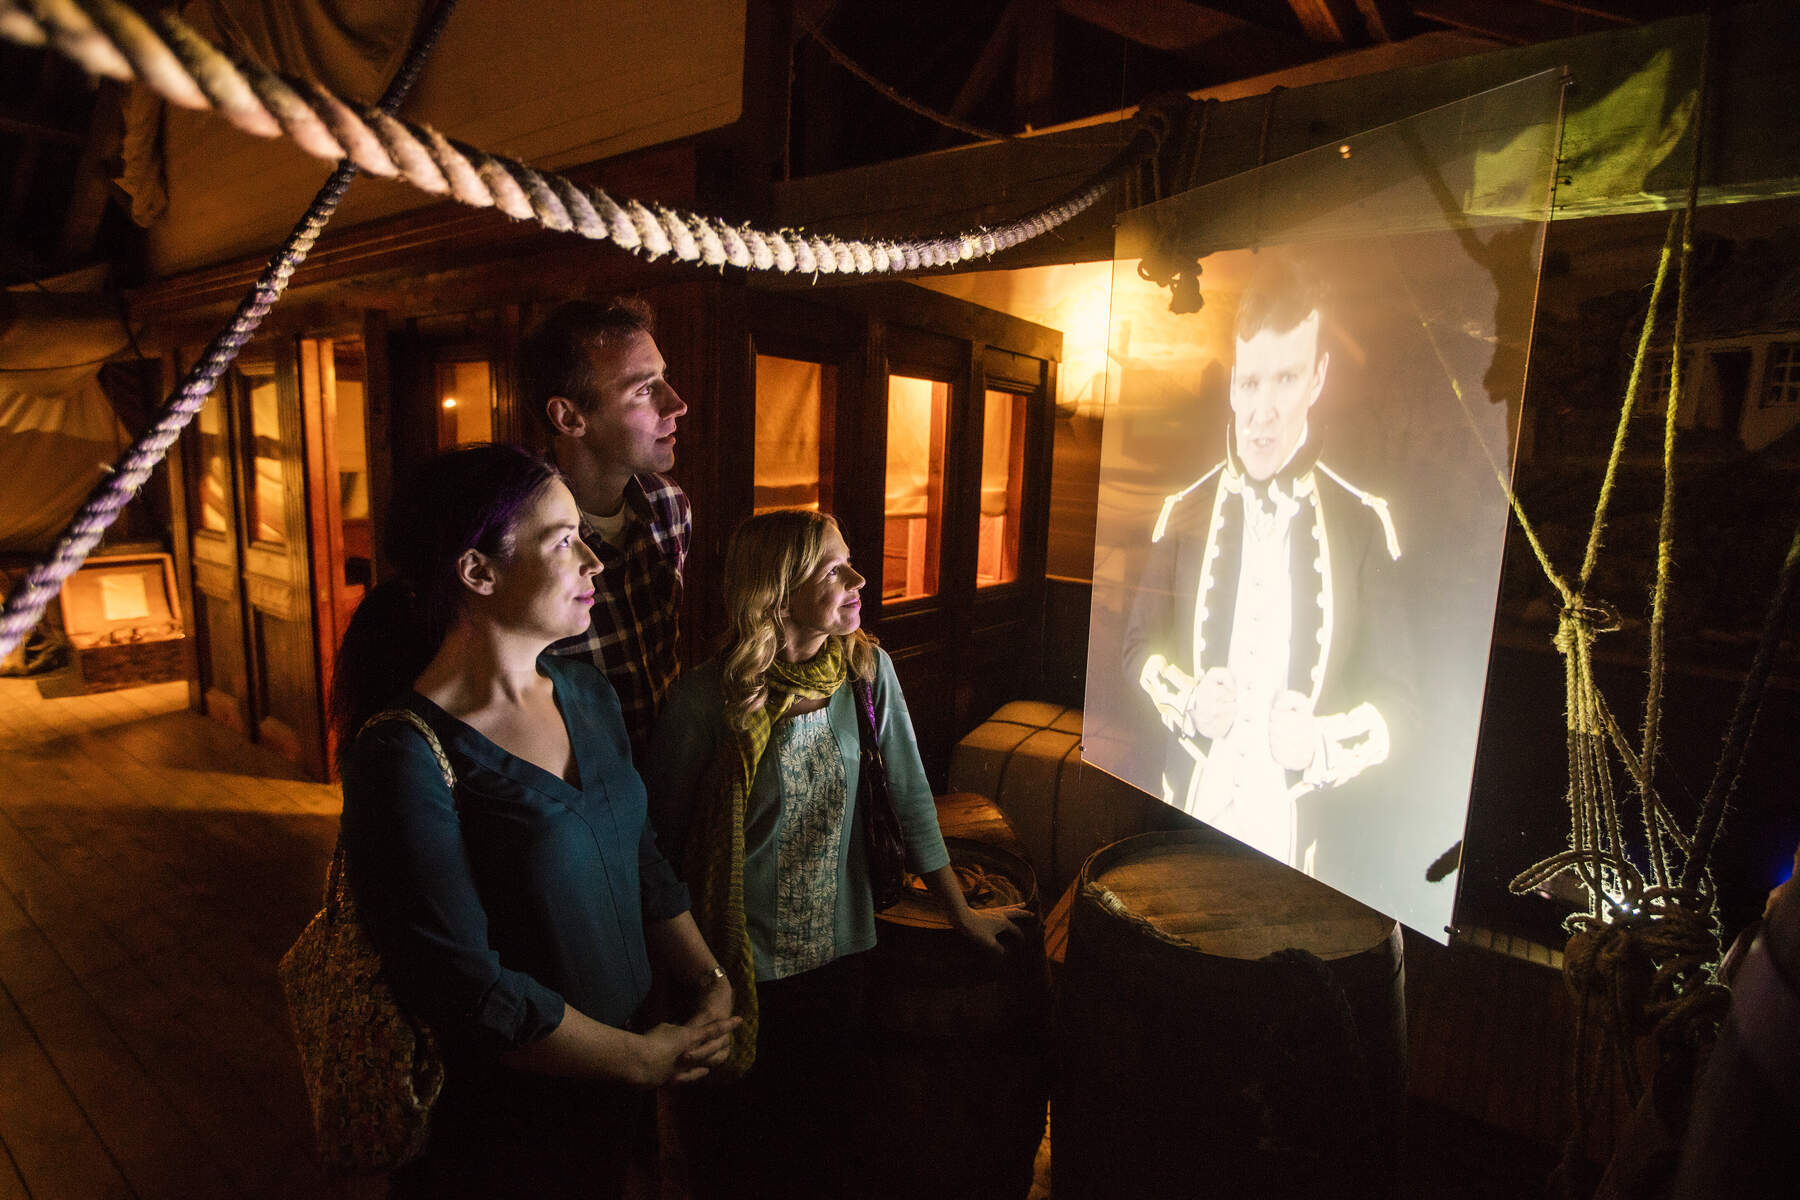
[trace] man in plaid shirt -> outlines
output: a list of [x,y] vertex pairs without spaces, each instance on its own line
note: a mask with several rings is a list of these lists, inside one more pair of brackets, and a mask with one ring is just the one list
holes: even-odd
[[582,515],[584,539],[602,562],[588,632],[551,645],[552,653],[589,659],[605,673],[619,695],[635,758],[641,756],[662,698],[679,671],[679,613],[691,525],[690,503],[680,487],[662,473],[673,467],[677,421],[688,408],[666,379],[664,361],[652,336],[653,314],[640,300],[616,299],[608,301],[573,301],[557,307],[526,339],[520,350],[521,400],[550,430],[553,458],[565,474]]

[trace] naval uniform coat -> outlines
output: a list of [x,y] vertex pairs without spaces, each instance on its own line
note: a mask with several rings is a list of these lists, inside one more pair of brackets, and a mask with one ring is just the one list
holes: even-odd
[[[1411,668],[1394,579],[1401,549],[1385,500],[1361,490],[1318,461],[1317,446],[1308,442],[1269,484],[1296,498],[1300,506],[1289,526],[1289,578],[1292,591],[1287,688],[1311,698],[1325,738],[1321,757],[1305,772],[1286,772],[1292,797],[1341,785],[1391,754],[1390,741],[1403,737]],[[1229,445],[1227,459],[1183,491],[1166,497],[1127,624],[1123,663],[1132,684],[1141,686],[1147,662],[1157,655],[1197,680],[1213,667],[1226,666],[1236,608],[1248,479]],[[1164,766],[1164,799],[1182,808],[1198,764],[1178,735],[1170,738]],[[1380,730],[1371,729],[1364,704],[1381,714]],[[1212,740],[1196,734],[1191,743],[1204,754]],[[1206,596],[1205,617],[1196,621],[1197,601]],[[1310,840],[1304,816],[1298,842]]]

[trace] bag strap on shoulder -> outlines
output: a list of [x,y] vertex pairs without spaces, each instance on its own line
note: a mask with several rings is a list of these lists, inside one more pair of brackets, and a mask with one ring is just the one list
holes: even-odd
[[397,720],[406,722],[415,727],[425,739],[439,766],[446,784],[454,792],[456,778],[450,763],[435,732],[427,722],[414,711],[404,708],[393,708],[376,713],[365,722],[358,733],[359,737],[380,723]]
[[[425,720],[410,709],[394,708],[379,712],[369,718],[358,731],[358,738],[377,725],[389,721],[401,721],[411,725],[422,735],[437,762],[447,787],[451,790],[454,806],[456,780],[454,771],[435,732]],[[328,920],[337,921],[349,892],[345,850],[340,832],[327,873],[324,907]]]
[[852,679],[853,694],[857,702],[857,710],[859,733],[866,749],[872,749],[879,755],[879,741],[878,726],[874,707],[871,682],[859,679]]

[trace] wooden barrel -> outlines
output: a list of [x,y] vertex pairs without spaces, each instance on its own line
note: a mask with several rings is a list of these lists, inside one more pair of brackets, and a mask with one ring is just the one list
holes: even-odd
[[1145,834],[1112,844],[1090,857],[1077,882],[1057,1002],[1058,1057],[1052,1114],[1052,1191],[1057,1200],[1141,1200],[1146,1197],[1374,1197],[1394,1194],[1404,1125],[1405,1037],[1402,943],[1396,922],[1219,833],[1196,830]]
[[[871,1059],[871,1096],[864,1108],[869,1127],[860,1140],[872,1196],[982,1200],[1024,1200],[1031,1186],[1034,1158],[1044,1132],[1049,1089],[1049,997],[1040,921],[1031,920],[1003,959],[985,954],[955,932],[932,900],[911,897],[878,916],[878,947],[871,956],[868,995]],[[1018,887],[1023,902],[1036,913],[1035,880],[1024,858],[992,844],[946,837],[953,864],[1000,874]]]

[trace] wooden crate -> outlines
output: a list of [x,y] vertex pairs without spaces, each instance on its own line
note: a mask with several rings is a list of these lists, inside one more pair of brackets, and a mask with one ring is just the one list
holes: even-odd
[[186,677],[185,632],[171,556],[159,551],[91,556],[64,585],[58,598],[62,620],[71,645],[74,676],[82,692],[95,692],[180,679]]

